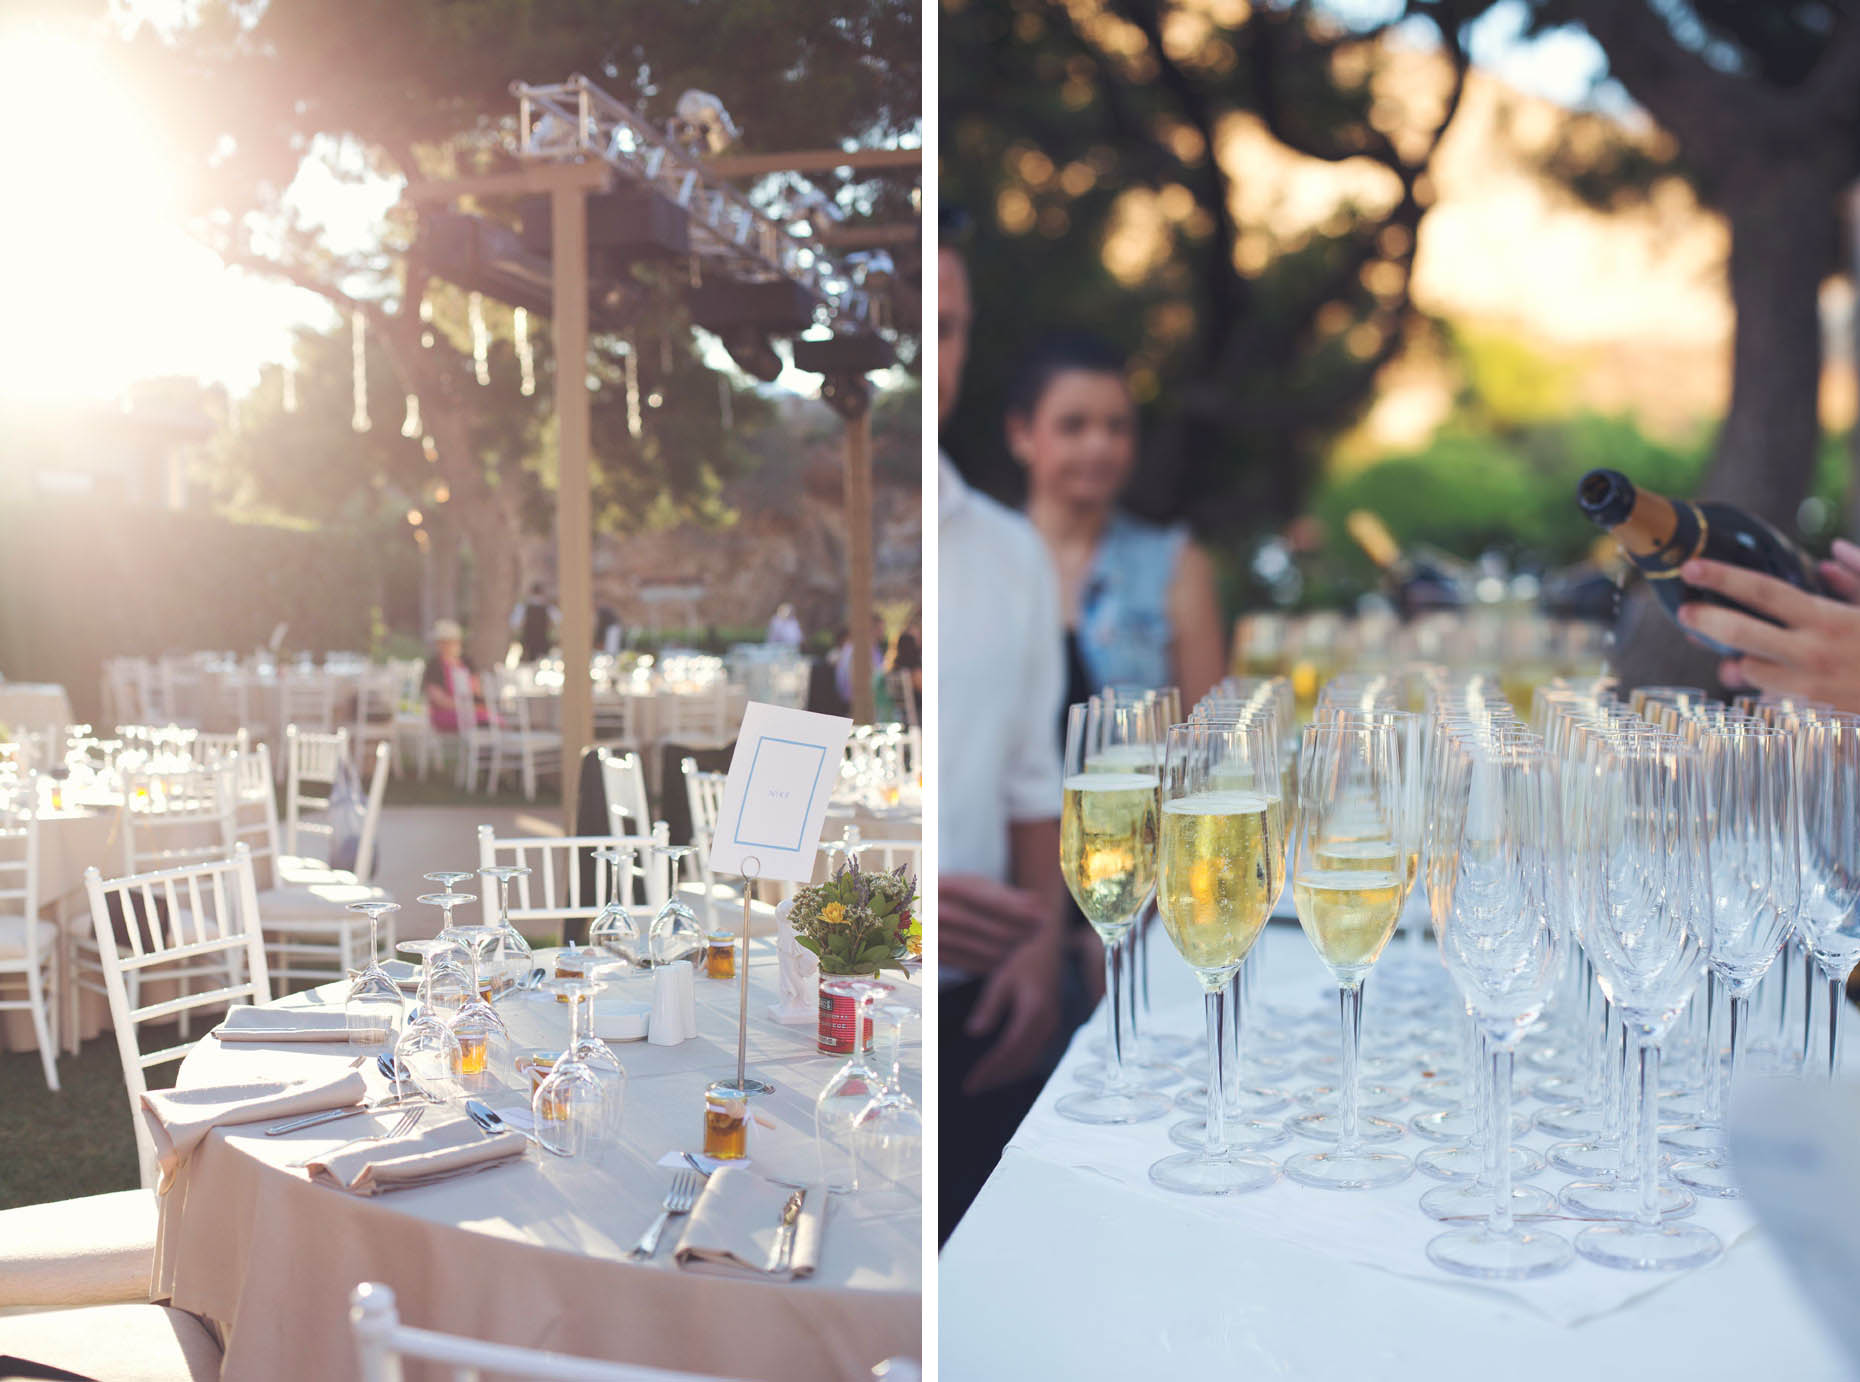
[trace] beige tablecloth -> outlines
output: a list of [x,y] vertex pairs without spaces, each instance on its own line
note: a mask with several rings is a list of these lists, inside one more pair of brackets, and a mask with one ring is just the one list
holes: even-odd
[[[623,1141],[608,1167],[551,1158],[533,1148],[518,1162],[454,1181],[367,1199],[309,1181],[305,1172],[284,1167],[367,1129],[353,1121],[278,1138],[237,1130],[210,1134],[163,1202],[155,1297],[218,1321],[227,1329],[226,1379],[339,1379],[355,1375],[345,1314],[347,1293],[362,1279],[388,1283],[408,1323],[498,1341],[721,1376],[812,1381],[858,1378],[884,1357],[921,1353],[922,1196],[871,1191],[832,1199],[818,1274],[802,1282],[725,1278],[681,1271],[672,1264],[675,1227],[651,1264],[626,1262],[625,1253],[651,1220],[674,1172],[655,1164],[667,1151],[700,1149],[703,1086],[734,1067],[737,985],[699,979],[699,1038],[670,1049],[629,1042],[616,1048],[630,1075]],[[775,993],[772,946],[757,941],[750,999],[749,1068],[778,1086],[759,1110],[773,1121],[752,1164],[784,1180],[814,1175],[813,1101],[838,1062],[814,1052],[812,1027],[781,1027],[763,1016]],[[225,1083],[255,1069],[283,1077],[339,1068],[351,1055],[346,1047],[223,1046],[210,1039],[188,1056],[179,1085]],[[518,1046],[561,1044],[567,1009],[541,994],[508,1000],[503,1008]],[[921,1055],[913,1034],[907,1052],[906,1087],[921,1102]],[[328,987],[282,1001],[287,1006],[341,1001]],[[620,986],[643,997],[651,986],[643,977]],[[902,983],[898,993],[916,1007],[919,990]],[[501,1091],[485,1096],[495,1105],[522,1097]]]

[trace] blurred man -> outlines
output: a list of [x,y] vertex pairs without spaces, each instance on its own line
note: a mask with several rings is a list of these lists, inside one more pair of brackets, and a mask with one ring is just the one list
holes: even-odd
[[[936,882],[939,974],[940,1239],[946,1238],[981,1187],[1051,1068],[1053,1038],[1058,1028],[1064,940],[1058,818],[1062,766],[1053,733],[1063,700],[1064,674],[1057,585],[1044,544],[1026,519],[969,488],[945,455],[939,477],[939,666],[936,689],[939,720],[939,875]],[[939,253],[939,418],[946,422],[956,401],[971,319],[968,277],[963,257],[946,243]]]
[[560,618],[559,612],[547,599],[541,581],[531,585],[528,600],[514,610],[511,619],[511,632],[519,641],[521,662],[533,663],[547,656],[553,645],[555,628]]

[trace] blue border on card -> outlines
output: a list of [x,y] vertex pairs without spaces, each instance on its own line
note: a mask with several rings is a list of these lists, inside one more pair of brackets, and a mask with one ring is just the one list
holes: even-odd
[[[739,804],[738,818],[732,832],[732,841],[736,846],[773,849],[791,853],[799,851],[806,834],[807,823],[811,816],[812,803],[817,793],[820,780],[820,769],[826,757],[825,750],[821,745],[770,736],[763,736],[757,739],[750,767],[746,776],[743,799]],[[763,743],[774,742],[813,750],[818,756],[809,795],[795,842],[789,846],[769,841],[746,840],[740,835],[749,792]]]

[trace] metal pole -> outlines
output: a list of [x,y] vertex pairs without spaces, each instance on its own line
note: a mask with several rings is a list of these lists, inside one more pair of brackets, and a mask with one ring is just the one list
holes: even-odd
[[553,340],[556,368],[556,409],[558,425],[557,540],[558,598],[565,677],[561,708],[563,813],[566,834],[575,835],[581,758],[593,732],[590,668],[593,631],[590,480],[590,401],[587,383],[588,315],[588,270],[585,178],[572,182],[566,177],[551,192],[553,306]]
[[873,592],[873,512],[871,466],[872,441],[869,406],[847,421],[844,505],[847,528],[848,576],[847,599],[848,626],[852,632],[851,669],[852,713],[856,723],[870,724],[877,718],[873,685],[872,638],[876,628]]

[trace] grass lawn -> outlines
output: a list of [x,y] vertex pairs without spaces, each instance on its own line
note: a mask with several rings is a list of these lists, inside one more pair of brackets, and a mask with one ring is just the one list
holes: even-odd
[[[0,1121],[0,1208],[137,1187],[137,1156],[120,1061],[113,1038],[107,1033],[84,1043],[79,1055],[62,1057],[58,1065],[62,1090],[55,1094],[46,1088],[36,1051],[0,1053],[0,1105],[7,1113]],[[148,1071],[153,1087],[171,1085],[175,1065]]]

